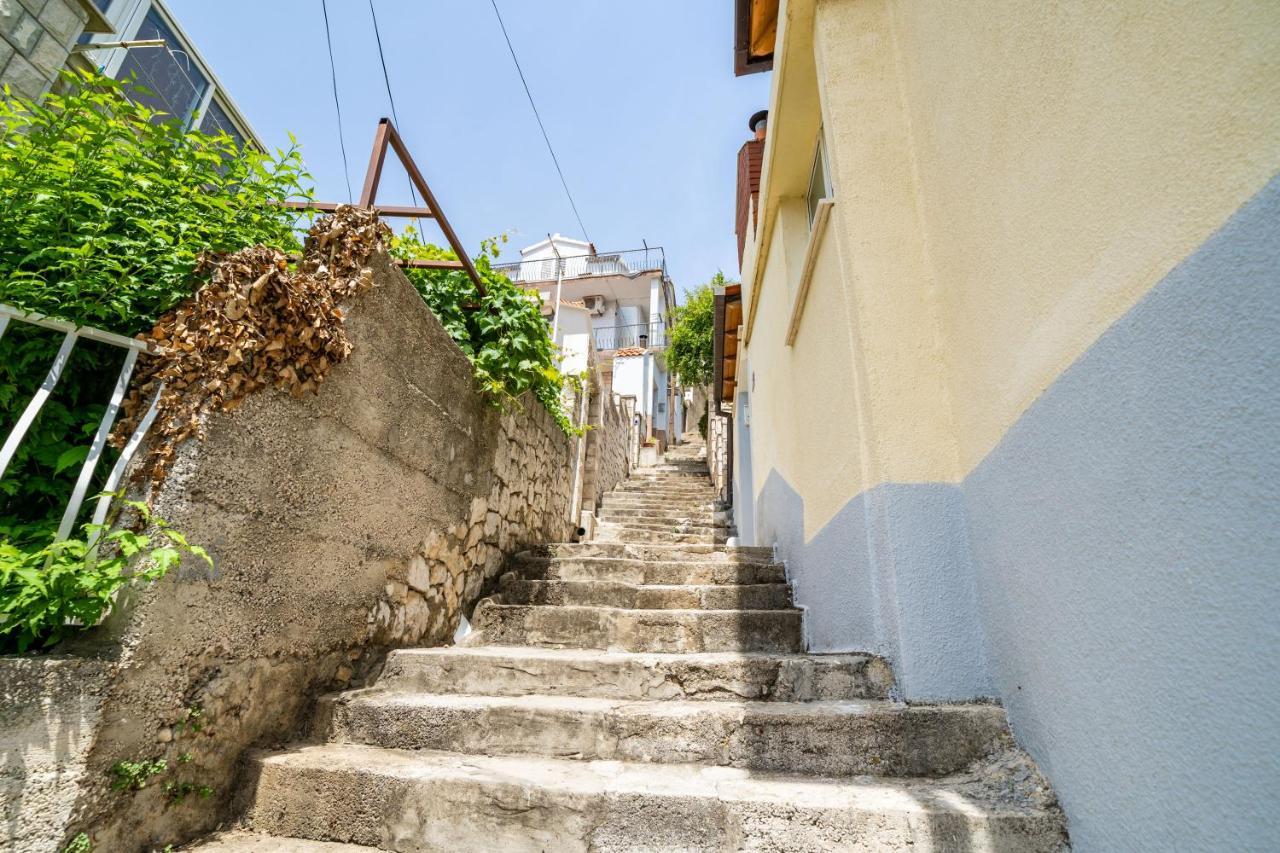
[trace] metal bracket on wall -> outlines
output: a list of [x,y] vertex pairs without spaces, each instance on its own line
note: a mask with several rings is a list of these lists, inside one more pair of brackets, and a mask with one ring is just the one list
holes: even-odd
[[[413,260],[396,263],[410,268],[460,270],[465,271],[481,296],[486,292],[480,275],[447,219],[391,120],[383,116],[378,126],[362,192],[356,207],[375,210],[380,216],[435,219],[458,260]],[[422,196],[427,207],[375,205],[388,146],[393,149],[406,171],[411,182]],[[281,206],[297,210],[337,211],[341,203],[308,201],[284,201]]]

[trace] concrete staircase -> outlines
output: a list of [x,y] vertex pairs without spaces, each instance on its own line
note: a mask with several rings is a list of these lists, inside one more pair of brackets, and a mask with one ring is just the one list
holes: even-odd
[[726,525],[715,504],[698,440],[687,443],[654,468],[640,470],[606,498],[594,542],[554,545],[516,558],[496,597],[476,607],[473,635],[457,647],[408,649],[392,653],[376,686],[323,699],[316,724],[317,743],[254,758],[244,829],[202,843],[204,851],[444,851],[786,850],[1051,851],[1066,849],[1064,823],[1047,786],[1010,740],[1003,710],[993,705],[909,706],[893,700],[892,669],[877,656],[802,654],[801,612],[791,607],[784,571],[765,548],[725,548]]

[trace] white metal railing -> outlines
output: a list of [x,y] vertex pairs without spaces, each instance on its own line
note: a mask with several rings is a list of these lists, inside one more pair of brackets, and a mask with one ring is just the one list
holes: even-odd
[[525,283],[557,280],[557,275],[564,279],[618,275],[632,277],[647,272],[660,272],[665,280],[667,275],[665,255],[661,246],[643,249],[539,259],[493,265],[493,269],[506,275],[513,281]]
[[[110,332],[20,310],[0,302],[0,338],[5,334],[11,319],[64,333],[63,340],[48,372],[0,448],[0,479],[4,476],[23,439],[59,381],[77,341],[82,338],[107,344],[125,350],[125,357],[106,410],[98,426],[59,525],[54,542],[61,542],[70,536],[126,393],[139,354],[153,354],[150,344]],[[111,504],[111,494],[119,488],[129,463],[155,418],[162,386],[153,398],[146,414],[132,433],[108,477],[91,522],[97,526],[104,523]]]

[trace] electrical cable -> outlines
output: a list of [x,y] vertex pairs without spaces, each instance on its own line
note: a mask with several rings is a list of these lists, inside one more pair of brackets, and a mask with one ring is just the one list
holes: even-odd
[[517,71],[553,162],[574,214],[585,238],[590,243],[591,241],[570,190],[544,124],[535,103],[528,84],[508,34],[497,4],[496,0],[491,0],[493,8]]
[[[397,131],[399,131],[399,117],[396,113],[396,96],[392,95],[392,77],[387,71],[387,54],[383,54],[383,35],[378,26],[378,13],[374,9],[374,0],[369,0],[369,13],[374,22],[374,37],[378,42],[378,58],[383,66],[383,81],[387,87],[387,99],[392,107],[392,119],[396,124]],[[413,222],[417,223],[417,242],[426,245],[425,238],[422,234],[422,220],[413,215]],[[408,195],[413,201],[413,206],[417,207],[417,192],[413,191],[413,183],[411,180],[408,184]]]
[[353,194],[350,179],[350,172],[347,152],[343,132],[343,123],[338,90],[338,85],[329,17],[327,10],[327,0],[321,0],[322,9],[330,64],[333,95],[338,124],[338,134],[348,195],[348,203],[353,203]]

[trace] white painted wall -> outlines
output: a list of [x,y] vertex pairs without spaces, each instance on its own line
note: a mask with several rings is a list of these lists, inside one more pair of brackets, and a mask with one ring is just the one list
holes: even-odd
[[592,322],[586,310],[560,305],[559,328],[556,343],[560,347],[561,363],[561,372],[567,375],[578,375],[587,372],[590,362]]
[[651,358],[647,354],[613,359],[613,393],[619,396],[633,396],[636,400],[636,412],[641,416],[643,421],[647,422],[651,419],[652,392],[649,386],[647,364]]

